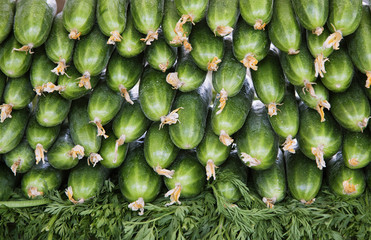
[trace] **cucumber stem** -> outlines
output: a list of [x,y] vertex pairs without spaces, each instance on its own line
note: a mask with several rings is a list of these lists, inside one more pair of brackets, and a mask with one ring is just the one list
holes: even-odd
[[0,207],[4,207],[3,206],[10,208],[19,208],[34,207],[38,206],[45,205],[52,202],[50,199],[44,198],[45,199],[36,200],[32,200],[14,201],[0,201]]

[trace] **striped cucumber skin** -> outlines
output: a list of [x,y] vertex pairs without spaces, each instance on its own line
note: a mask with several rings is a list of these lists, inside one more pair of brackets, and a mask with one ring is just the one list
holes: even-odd
[[0,43],[6,39],[8,35],[12,30],[13,26],[13,22],[14,18],[16,1],[14,0],[1,0],[0,3],[1,8],[0,13],[0,29],[3,29],[0,33]]
[[150,31],[156,32],[160,26],[163,18],[163,14],[164,0],[131,0],[130,5],[130,10],[133,17],[135,27],[140,33],[146,34]]
[[14,78],[19,77],[25,74],[29,69],[31,65],[32,59],[32,54],[26,54],[23,52],[13,51],[14,47],[16,49],[23,47],[15,38],[12,33],[0,46],[0,69],[6,76]]
[[209,0],[174,0],[175,5],[180,16],[185,15],[189,15],[191,16],[194,23],[198,23],[199,22],[205,17],[209,2]]
[[345,166],[352,169],[356,169],[363,168],[368,165],[371,161],[371,148],[369,147],[371,143],[371,136],[370,131],[366,129],[363,133],[346,131],[343,137],[342,153]]
[[174,99],[176,91],[172,89],[171,85],[166,82],[166,74],[151,68],[146,68],[143,73],[139,87],[139,101],[142,109],[147,118],[153,121],[159,121],[163,115],[164,117],[170,112],[172,103]]
[[[324,27],[324,29],[321,35],[317,36],[316,34],[312,34],[312,32],[308,30],[306,32],[307,46],[310,52],[315,59],[319,54],[321,54],[322,53],[324,57],[328,57],[329,56],[333,53],[334,49],[332,48],[323,48],[323,45],[326,40],[330,35],[331,34],[327,27]],[[325,63],[326,69],[328,63],[326,65]]]
[[7,201],[10,197],[16,185],[17,179],[8,167],[6,167],[4,163],[1,160],[0,167],[0,183],[2,187],[0,189],[0,200],[3,201]]
[[318,193],[320,189],[322,184],[323,172],[319,169],[314,161],[308,158],[302,153],[298,151],[294,154],[292,154],[287,151],[285,153],[286,166],[286,170],[288,187],[292,196],[297,200],[305,202],[309,202],[315,198]]
[[7,75],[6,77],[0,70],[0,101],[2,101],[2,98],[6,83],[7,79]]
[[63,13],[63,21],[65,29],[69,32],[75,30],[80,33],[82,36],[87,34],[90,32],[94,25],[96,14],[96,4],[97,0],[67,0],[64,6]]
[[228,27],[233,29],[236,23],[239,16],[239,10],[238,8],[239,4],[239,0],[226,0],[222,1],[218,0],[209,0],[209,5],[206,20],[209,27],[214,34],[221,37],[226,35],[217,30],[221,27]]
[[117,152],[117,158],[115,152],[116,139],[114,136],[113,132],[109,130],[108,133],[108,138],[102,140],[102,145],[100,150],[99,153],[103,159],[100,163],[101,164],[105,167],[109,169],[116,168],[120,167],[126,158],[129,147],[128,143],[126,143],[118,147]]
[[57,79],[58,76],[52,72],[51,71],[55,66],[55,64],[49,59],[44,50],[40,50],[42,51],[37,51],[34,56],[33,59],[30,71],[30,81],[34,89],[37,87],[41,86],[49,82],[54,83],[56,83]]
[[48,150],[53,144],[57,138],[59,134],[60,130],[60,125],[59,125],[52,127],[44,127],[39,124],[34,116],[32,116],[29,121],[26,131],[26,137],[29,144],[33,149],[36,149],[36,144],[41,144],[45,150]]
[[362,15],[362,0],[331,0],[329,3],[329,16],[327,21],[327,25],[330,31],[334,32],[337,30],[341,30],[343,36],[347,36],[353,33],[358,27],[360,23]]
[[15,148],[20,142],[21,141],[25,131],[28,120],[29,114],[27,109],[23,109],[21,110],[16,110],[12,111],[12,118],[8,118],[2,123],[0,123],[0,154],[3,154],[8,152]]
[[239,6],[242,18],[251,26],[254,26],[257,20],[261,20],[263,24],[268,24],[271,20],[273,13],[273,0],[262,0],[258,1],[252,0],[240,0],[239,2]]
[[324,26],[327,20],[329,12],[329,0],[291,0],[293,7],[298,18],[302,26],[308,30],[316,30],[316,28],[320,28]]
[[163,37],[159,37],[159,39],[155,41],[149,46],[146,49],[145,54],[145,58],[151,67],[157,70],[165,72],[167,70],[171,68],[174,64],[176,60],[177,56],[177,49],[168,45]]
[[17,78],[9,78],[5,87],[3,97],[4,103],[13,105],[12,109],[21,109],[27,107],[27,106],[33,99],[35,95],[34,90],[33,92],[32,87],[28,78],[25,74],[24,76]]
[[145,159],[143,148],[144,147],[140,146],[130,151],[125,161],[119,171],[119,183],[120,189],[124,197],[130,202],[138,200],[141,196],[145,202],[150,202],[154,200],[158,195],[162,186],[162,181],[161,176],[155,173],[152,169],[147,163]]
[[182,151],[178,156],[174,163],[168,168],[175,171],[172,178],[164,178],[165,185],[169,190],[175,188],[175,183],[180,183],[182,189],[181,190],[180,198],[189,198],[194,197],[200,194],[203,189],[205,185],[206,180],[206,176],[204,168],[198,161],[195,153]]
[[329,100],[329,92],[325,86],[320,82],[319,82],[312,86],[316,95],[316,97],[311,96],[308,92],[301,87],[296,87],[296,91],[298,94],[301,100],[309,107],[313,109],[316,109],[318,104],[320,100]]
[[37,122],[41,125],[45,127],[51,127],[56,126],[62,123],[67,117],[70,110],[71,105],[71,101],[67,100],[62,97],[56,92],[52,93],[46,94],[40,97],[37,106],[35,114],[36,116]]
[[24,139],[18,144],[14,144],[15,148],[8,152],[4,154],[3,158],[6,164],[10,169],[14,163],[19,161],[19,165],[16,169],[16,173],[24,173],[30,170],[35,163],[35,157],[33,149],[29,146],[28,142]]
[[111,36],[111,32],[115,31],[121,34],[124,30],[126,26],[127,9],[129,1],[127,0],[97,0],[97,10],[96,12],[97,22],[103,34],[107,36]]

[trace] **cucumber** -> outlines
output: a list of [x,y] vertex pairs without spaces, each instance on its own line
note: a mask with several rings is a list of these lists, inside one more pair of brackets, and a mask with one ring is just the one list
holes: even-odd
[[17,178],[13,176],[13,175],[10,169],[7,167],[1,161],[0,166],[0,183],[2,187],[0,189],[0,201],[7,201],[10,197],[11,196],[16,185],[16,182]]
[[279,147],[278,137],[273,130],[269,122],[267,112],[264,106],[254,106],[250,111],[248,115],[245,123],[237,134],[236,139],[238,154],[242,161],[249,167],[255,170],[265,170],[269,168],[273,165],[278,153]]
[[207,25],[205,21],[204,21],[197,24],[192,30],[190,37],[190,42],[193,48],[193,49],[190,53],[194,61],[198,66],[200,68],[205,71],[218,71],[218,65],[222,60],[224,53],[224,46],[223,39],[216,37],[210,30]]
[[0,101],[2,101],[3,91],[4,91],[7,79],[7,78],[0,70]]
[[292,4],[296,14],[299,20],[301,25],[306,29],[311,31],[318,36],[322,34],[324,27],[323,27],[326,23],[328,17],[329,11],[329,0],[292,0]]
[[0,46],[0,69],[6,76],[14,78],[19,77],[25,74],[30,68],[32,59],[32,55],[23,53],[16,51],[12,50],[22,47],[20,43],[19,44],[12,33]]
[[239,4],[239,0],[226,0],[222,1],[218,0],[209,0],[209,4],[208,11],[206,18],[207,23],[212,32],[217,36],[222,37],[226,36],[232,32],[236,24],[237,20],[239,16],[239,10],[238,8]]
[[297,20],[295,15],[294,10],[291,4],[291,0],[275,0],[273,10],[273,16],[268,28],[269,37],[272,42],[277,48],[283,52],[293,55],[298,54],[301,50],[301,35],[300,26]]
[[4,154],[3,158],[7,166],[11,169],[14,174],[15,177],[17,173],[24,173],[30,170],[34,164],[35,155],[34,154],[33,149],[29,146],[28,142],[24,139],[24,140],[19,143],[20,144],[15,144],[16,147],[14,148],[10,151]]
[[97,22],[102,33],[109,37],[107,44],[115,45],[116,42],[120,42],[122,37],[121,34],[124,30],[126,26],[126,19],[127,9],[129,1],[127,0],[98,0],[97,5],[97,13],[96,11]]
[[21,184],[21,189],[23,194],[26,198],[35,199],[41,198],[45,195],[54,190],[57,190],[60,186],[62,182],[62,172],[53,168],[49,165],[35,166],[22,177]]
[[[121,165],[124,161],[126,157],[128,150],[128,143],[122,144],[124,145],[118,146],[116,144],[116,140],[114,137],[110,137],[102,140],[102,144],[101,148],[99,152],[103,159],[100,163],[105,167],[109,169],[116,168],[120,167]],[[111,135],[109,136],[114,136],[113,131],[109,131],[107,132]]]
[[71,107],[71,101],[63,98],[57,93],[55,92],[44,95],[40,97],[37,105],[35,114],[38,123],[42,126],[47,127],[51,127],[56,126],[62,123],[66,119]]
[[265,26],[270,22],[273,14],[273,0],[262,0],[258,1],[250,0],[240,0],[239,2],[239,6],[242,18],[251,26],[253,26],[255,30],[265,30]]
[[[107,45],[106,42],[105,37],[96,26],[89,34],[80,40],[77,44],[74,52],[73,61],[76,68],[83,76],[80,78],[79,87],[83,87],[84,86],[87,90],[92,88],[90,80],[90,77],[99,75],[106,67],[108,63],[110,56],[112,52],[112,45]],[[94,49],[94,51],[91,50]]]
[[343,137],[342,151],[344,163],[347,167],[353,169],[357,169],[362,168],[368,165],[371,161],[371,148],[369,147],[371,143],[371,133],[366,129],[363,133],[346,131]]
[[346,167],[342,158],[343,158],[341,154],[338,154],[329,162],[327,172],[327,181],[330,188],[335,194],[345,198],[355,198],[361,196],[364,191],[366,186],[365,175],[362,169],[351,169]]
[[163,14],[164,0],[131,0],[130,5],[130,11],[133,17],[135,28],[140,32],[147,35],[146,38],[141,39],[141,41],[145,41],[146,45],[151,45],[152,42],[158,38],[158,30],[161,24],[163,18]]
[[188,18],[193,24],[199,22],[205,17],[207,8],[208,8],[209,0],[174,0],[175,5],[180,16],[185,17],[186,21]]
[[119,184],[121,192],[126,200],[130,201],[129,208],[135,211],[140,210],[139,216],[143,214],[144,208],[145,203],[152,202],[158,195],[161,189],[162,185],[161,177],[154,172],[146,163],[143,149],[142,145],[129,152],[126,160],[120,169],[118,179],[119,177]]
[[139,87],[139,99],[141,107],[143,111],[147,118],[153,121],[160,121],[162,117],[167,115],[169,112],[176,93],[169,84],[166,83],[166,74],[148,67],[144,70]]
[[14,18],[16,1],[14,0],[1,0],[0,3],[1,8],[0,13],[0,29],[2,29],[0,33],[0,43],[6,39],[8,35],[11,31],[13,27],[13,22]]
[[350,87],[346,91],[342,93],[331,93],[330,98],[330,102],[332,103],[332,107],[331,112],[340,125],[344,128],[348,130],[356,132],[363,131],[363,129],[367,127],[370,114],[370,105],[367,97],[360,86],[358,84],[356,80],[354,80]]
[[32,49],[41,46],[47,39],[49,35],[52,25],[54,17],[57,11],[57,4],[55,0],[17,0],[16,11],[14,19],[14,33],[16,40],[24,46],[13,50],[19,51],[23,51],[28,52],[32,55]]
[[252,174],[254,184],[258,193],[262,197],[262,201],[266,204],[268,208],[273,208],[275,204],[281,201],[285,198],[286,192],[286,181],[285,166],[282,152],[279,149],[278,155],[275,157],[271,167],[265,170],[257,170],[253,169]]
[[322,184],[323,172],[317,168],[316,164],[312,160],[308,158],[302,153],[298,150],[295,154],[291,154],[288,152],[285,153],[286,166],[286,170],[288,187],[292,196],[299,201],[307,205],[312,204],[315,200],[315,198],[318,193],[320,189]]
[[96,0],[67,0],[64,6],[63,11],[63,21],[65,29],[69,32],[69,39],[76,39],[80,40],[80,36],[83,36],[88,34],[94,26],[96,10]]
[[236,28],[233,33],[233,49],[234,55],[238,61],[242,62],[246,68],[250,68],[256,71],[258,67],[257,65],[259,61],[263,60],[269,52],[270,42],[267,31],[255,31],[253,27],[249,26],[242,18],[237,23]]
[[320,117],[315,111],[306,107],[303,104],[300,108],[300,126],[297,138],[299,143],[300,150],[309,158],[316,161],[318,168],[322,170],[326,165],[325,159],[331,158],[338,151],[341,146],[342,140],[342,130],[330,113],[326,113],[326,121],[321,123]]
[[67,68],[67,64],[72,60],[72,58],[75,42],[74,40],[68,37],[68,33],[64,27],[63,18],[63,12],[61,12],[56,15],[48,38],[44,45],[46,53],[50,60],[59,65],[54,68],[50,70],[57,75],[64,75]]
[[279,110],[280,106],[285,94],[285,79],[277,54],[271,51],[264,60],[260,62],[260,66],[258,70],[251,72],[253,82],[256,93],[260,100],[267,106],[268,110],[268,115],[271,117],[277,114]]
[[176,60],[177,56],[177,49],[168,45],[165,40],[161,35],[160,38],[152,44],[148,46],[145,52],[145,58],[150,66],[155,69],[160,71],[165,72],[173,66]]

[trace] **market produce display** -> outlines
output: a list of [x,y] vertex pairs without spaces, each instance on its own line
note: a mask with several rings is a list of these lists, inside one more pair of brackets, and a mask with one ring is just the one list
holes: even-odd
[[371,239],[371,87],[371,5],[359,0],[67,0],[62,12],[57,13],[57,0],[0,0],[0,239],[13,239]]

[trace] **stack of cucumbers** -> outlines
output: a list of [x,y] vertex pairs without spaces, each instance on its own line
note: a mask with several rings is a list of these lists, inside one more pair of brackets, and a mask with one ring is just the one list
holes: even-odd
[[165,206],[180,205],[183,200],[198,197],[210,183],[227,202],[237,204],[242,196],[237,182],[255,189],[266,206],[271,208],[285,198],[292,198],[306,205],[313,204],[323,184],[345,199],[358,197],[371,188],[371,109],[371,8],[358,0],[81,0],[67,0],[62,12],[58,13],[56,0],[0,0],[0,205],[5,205],[19,187],[25,199],[45,199],[55,190],[63,192],[64,199],[78,206],[98,196],[107,178],[120,186],[119,197],[125,200],[128,208],[143,216],[147,204],[161,197],[169,198]]

